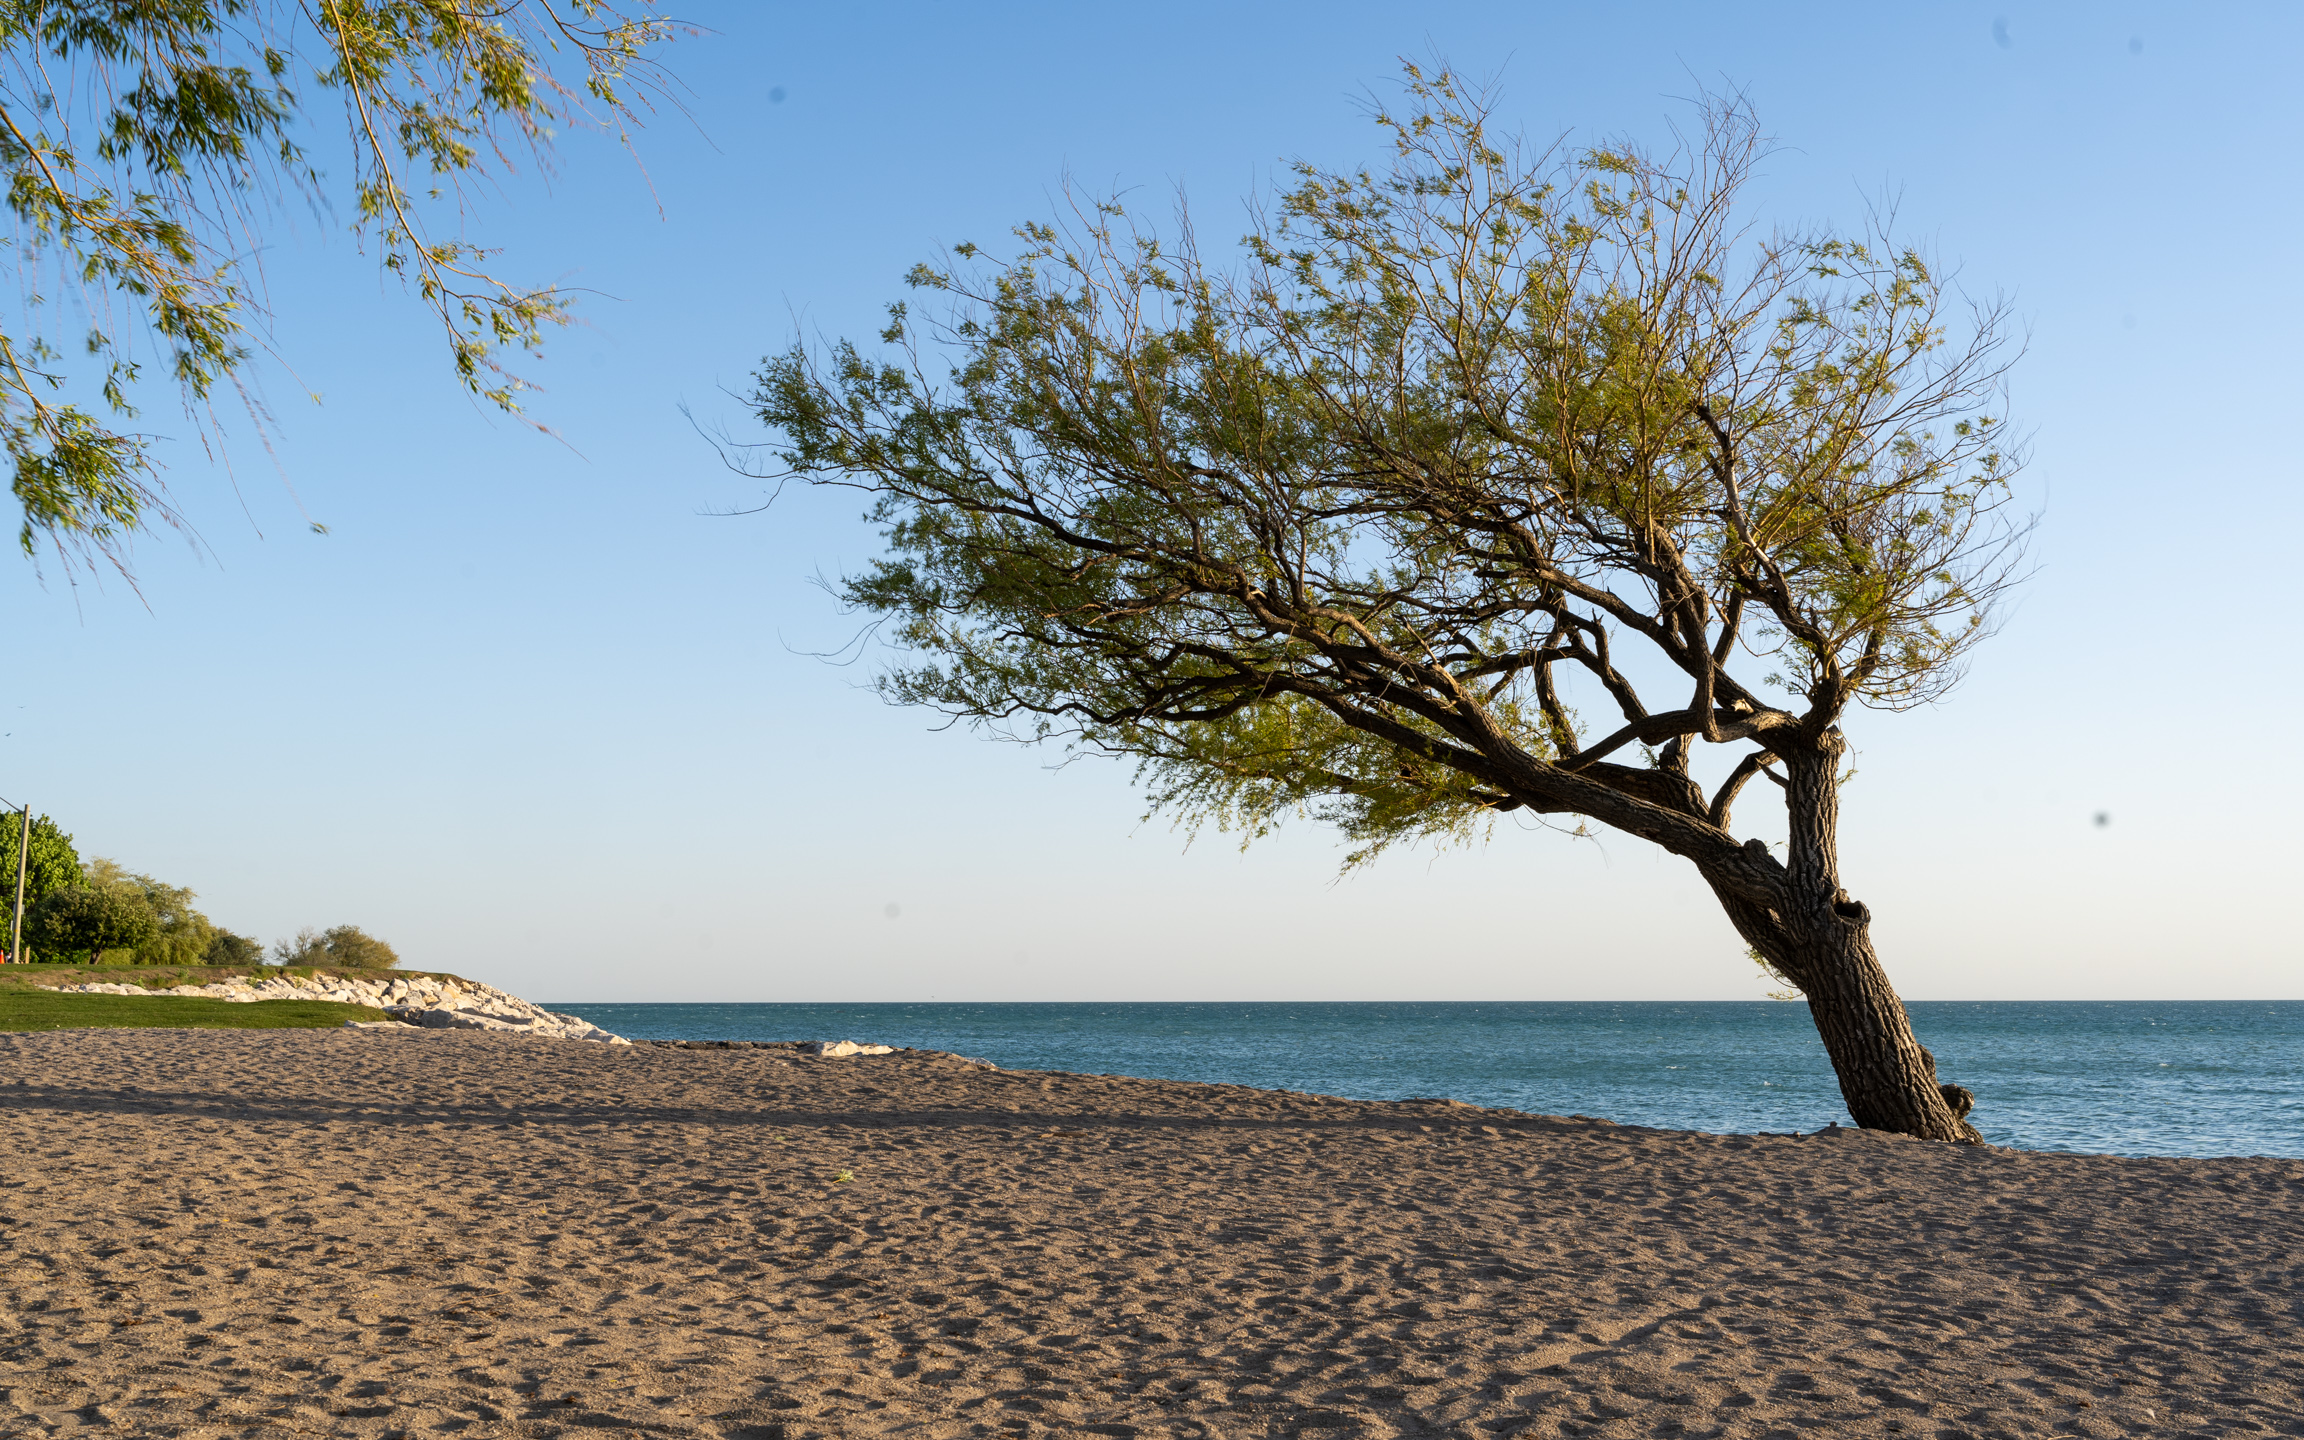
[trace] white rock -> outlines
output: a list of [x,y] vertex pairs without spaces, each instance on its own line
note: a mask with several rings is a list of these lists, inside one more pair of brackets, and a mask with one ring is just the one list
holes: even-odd
[[[631,1042],[573,1016],[551,1012],[509,993],[476,983],[461,984],[424,977],[373,980],[347,976],[299,977],[273,975],[254,985],[238,979],[202,986],[184,985],[156,993],[133,985],[96,981],[57,987],[62,992],[132,995],[162,994],[212,997],[240,1003],[287,998],[317,998],[381,1008],[392,1018],[379,1022],[344,1022],[362,1028],[482,1029],[621,1045]],[[888,1053],[888,1047],[864,1047],[842,1041],[832,1054]]]
[[893,1053],[893,1047],[882,1045],[862,1045],[849,1039],[837,1042],[806,1042],[800,1047],[804,1053],[830,1058],[841,1058],[859,1055],[876,1055]]

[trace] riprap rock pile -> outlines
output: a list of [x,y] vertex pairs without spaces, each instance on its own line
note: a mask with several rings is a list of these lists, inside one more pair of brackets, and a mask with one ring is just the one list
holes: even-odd
[[57,987],[60,991],[124,995],[207,997],[237,1003],[287,999],[322,1000],[379,1008],[397,1024],[429,1029],[472,1029],[510,1032],[549,1038],[576,1039],[622,1045],[630,1042],[574,1016],[546,1010],[519,997],[477,982],[452,978],[384,973],[373,978],[322,974],[310,976],[272,975],[257,981],[238,979],[211,984],[149,989],[136,985],[96,982]]

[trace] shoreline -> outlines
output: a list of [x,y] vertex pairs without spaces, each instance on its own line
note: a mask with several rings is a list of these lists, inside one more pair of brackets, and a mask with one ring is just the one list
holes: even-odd
[[[37,979],[27,974],[20,983],[63,994],[79,993],[131,997],[201,997],[234,1003],[275,999],[318,1000],[369,1007],[369,1018],[342,1019],[345,1028],[396,1029],[478,1029],[624,1045],[636,1042],[574,1013],[555,1011],[489,985],[445,972],[335,970],[297,968],[226,971],[141,970],[125,967],[61,967]],[[2045,1153],[2252,1159],[2300,1158],[2292,1136],[2226,1136],[2229,1145],[2216,1149],[2210,1138],[2220,1127],[2211,1120],[2187,1143],[2171,1144],[2163,1132],[2157,1144],[2080,1144],[2054,1133],[2027,1135],[2021,1124],[1988,1136],[1987,1143]],[[1832,1093],[1811,1081],[1809,1098],[1826,1122],[1817,1126],[1814,1113],[1788,1126],[1761,1124],[1725,1124],[1701,1114],[1705,1098],[1716,1098],[1717,1091],[1694,1093],[1696,1114],[1644,1115],[1632,1104],[1635,1119],[1611,1121],[1668,1132],[1773,1136],[1817,1134],[1845,1128],[1833,1112],[1843,1109],[1827,1067],[1821,1076]],[[1340,1087],[1294,1092],[1294,1087],[1273,1084],[1270,1076],[1239,1077],[1189,1073],[1195,1064],[1164,1070],[1088,1071],[1063,1064],[1065,1058],[1031,1067],[1058,1073],[1109,1074],[1192,1083],[1231,1083],[1346,1100],[1396,1099],[1399,1092],[1380,1085],[1357,1089]],[[675,1038],[643,1035],[636,1043],[724,1049],[748,1047],[833,1054],[886,1053],[895,1048],[914,1053],[943,1053],[922,1047],[894,1047],[853,1042]],[[891,1020],[914,1016],[923,1006],[901,1001],[869,1005],[831,1005],[734,1002],[700,1006],[681,1002],[661,1002],[664,1009],[764,1009],[788,1012],[832,1011],[863,1022],[865,1010],[893,1012]],[[1508,1113],[1551,1114],[1551,1110],[1526,1109],[1480,1092],[1477,1075],[1429,1076],[1430,1080],[1474,1082],[1468,1094],[1460,1089],[1456,1097]],[[2127,1121],[2131,1128],[2119,1140],[2152,1133],[2140,1110],[2133,1115],[2094,1116],[2098,1128]],[[1360,1002],[1257,1002],[1265,1008],[1327,1010]],[[2006,1093],[1988,1085],[1981,1119],[1989,1130],[1998,1129],[1995,1101]],[[1640,1002],[1660,1013],[1683,1013],[1699,1002]],[[1309,1070],[1311,1079],[1342,1079],[1342,1075],[1321,1076],[1318,1058],[1294,1069]],[[2169,1002],[2215,1008],[2273,1002]],[[1615,1002],[1560,1002],[1569,1006],[1621,1009]],[[117,1019],[78,1020],[89,1027],[121,1024]],[[1211,1008],[1222,1002],[1177,1002],[1181,1008]],[[628,1002],[596,1009],[646,1009],[644,1003]],[[105,981],[97,976],[124,973],[133,983]],[[294,1022],[299,1026],[340,1023],[324,1018]],[[957,1001],[949,1008],[974,1011],[984,1007]],[[2251,1149],[2245,1138],[2268,1139],[2270,1143]],[[1449,1008],[1455,1002],[1433,1002],[1416,1008]],[[1465,1002],[1464,1009],[1494,1009],[1481,1002]],[[173,1028],[140,1019],[132,1023],[151,1028]],[[74,1028],[69,1024],[26,1026],[39,1029]],[[186,1023],[231,1024],[220,1018]],[[1395,1009],[1381,1002],[1365,1002],[1370,1008]],[[1663,1067],[1673,1072],[1689,1068],[1679,1063]],[[1068,1002],[1048,1002],[1061,1008],[1080,1008]],[[974,1062],[987,1068],[998,1068],[986,1059]],[[2099,1002],[2062,1002],[2091,1007]]]
[[[1660,1001],[1634,1005],[1589,1003],[1395,1005],[1352,1002],[1159,1005],[574,1005],[568,1009],[631,1038],[753,1038],[852,1033],[890,1043],[961,1051],[1021,1067],[1239,1083],[1369,1099],[1441,1094],[1536,1113],[1582,1112],[1645,1125],[1723,1133],[1808,1132],[1851,1120],[1806,1008],[1769,1002],[1711,1005]],[[1914,1014],[1943,1074],[1977,1093],[1975,1121],[1995,1144],[2074,1153],[2304,1157],[2304,1005],[2210,1001],[2175,1005],[1953,1005]]]
[[64,1430],[99,1412],[143,1433],[577,1435],[608,1428],[748,1440],[870,1435],[1485,1436],[2077,1434],[2292,1433],[2304,1408],[2304,1161],[2116,1158],[1941,1146],[1858,1131],[1795,1138],[1675,1132],[1426,1101],[1366,1102],[1227,1086],[997,1069],[915,1051],[821,1060],[778,1049],[537,1043],[493,1032],[52,1031],[0,1038],[0,1414],[29,1435]]

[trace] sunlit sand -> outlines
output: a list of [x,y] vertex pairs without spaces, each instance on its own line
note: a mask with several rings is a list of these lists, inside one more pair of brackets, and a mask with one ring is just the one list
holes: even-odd
[[1215,1086],[992,1070],[916,1052],[820,1060],[782,1051],[616,1047],[465,1031],[81,1032],[0,1036],[0,1426],[6,1433],[552,1435],[602,1430],[726,1437],[1027,1434],[1496,1436],[2292,1433],[2303,1406],[2297,1255],[2304,1252],[2304,1161],[2115,1159],[1948,1146],[1848,1132],[1820,1137],[1712,1137],[1426,1102],[1378,1104]]

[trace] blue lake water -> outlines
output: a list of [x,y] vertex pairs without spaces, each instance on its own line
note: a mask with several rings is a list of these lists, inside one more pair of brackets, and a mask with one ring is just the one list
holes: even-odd
[[[1849,1119],[1804,1004],[1763,1002],[744,1004],[574,1004],[553,1006],[633,1039],[846,1039],[959,1052],[1012,1069],[1047,1069],[1248,1085],[1368,1099],[1443,1097],[1540,1113],[1594,1115],[1626,1123],[1721,1132],[1812,1130]],[[2027,1148],[2141,1155],[2304,1155],[2304,1001],[2262,1002],[1913,1002],[1915,1031],[1937,1056],[1941,1075],[1978,1093],[1974,1122],[1991,1142]]]

